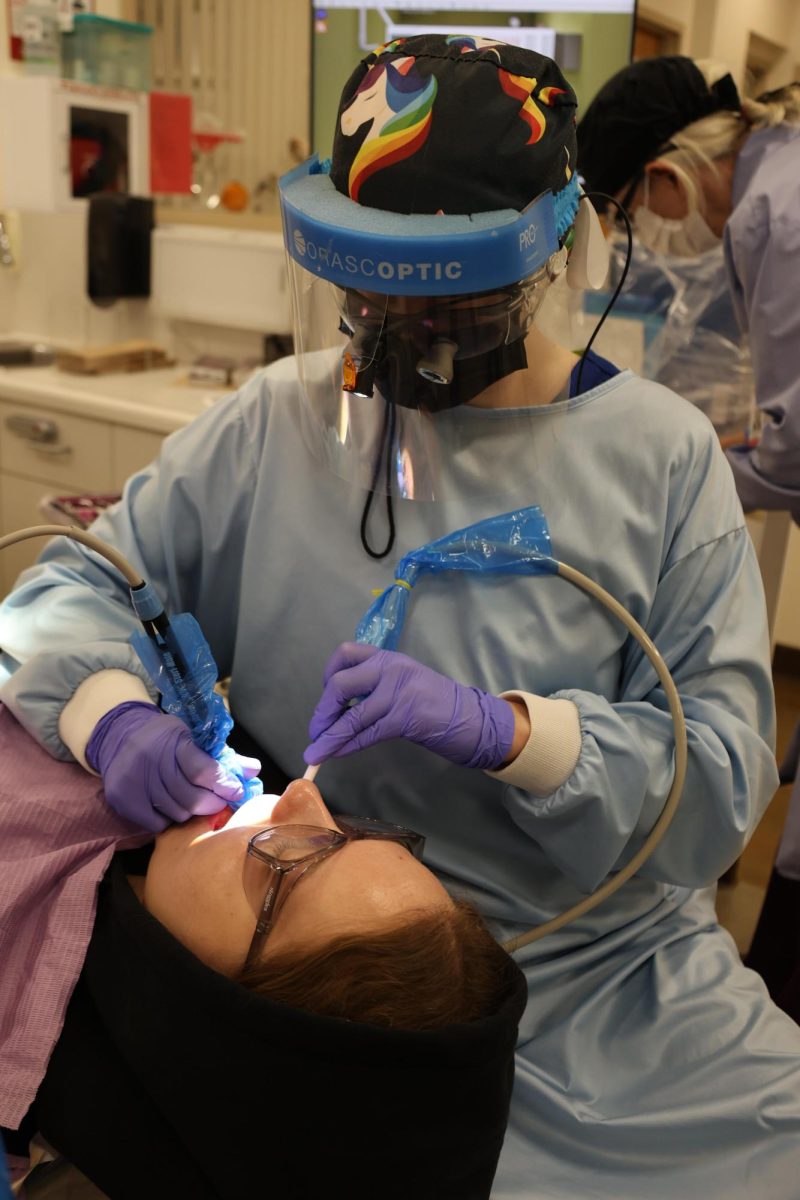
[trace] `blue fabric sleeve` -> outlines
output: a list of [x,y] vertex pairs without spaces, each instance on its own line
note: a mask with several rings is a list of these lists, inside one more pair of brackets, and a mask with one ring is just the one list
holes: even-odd
[[[689,762],[681,805],[663,841],[638,874],[666,883],[697,888],[714,882],[738,856],[779,784],[774,757],[774,706],[763,590],[751,541],[744,525],[683,553],[693,524],[703,521],[703,506],[722,503],[721,494],[733,488],[718,446],[713,446],[705,462],[696,463],[697,479],[710,476],[713,484],[687,493],[684,528],[666,559],[645,628],[664,657],[679,690],[687,722]],[[513,817],[575,885],[588,893],[636,852],[660,815],[673,779],[674,735],[666,697],[647,658],[630,637],[625,645],[618,697],[613,700],[586,691],[564,690],[555,694],[576,702],[581,726],[581,752],[574,772],[555,793],[540,800],[517,788],[508,789],[505,802]]]
[[800,304],[796,301],[800,267],[800,216],[796,208],[800,200],[800,153],[793,162],[796,177],[792,185],[793,204],[774,200],[763,193],[745,197],[734,212],[726,234],[726,253],[735,303],[743,324],[748,328],[756,387],[756,399],[764,418],[760,443],[754,448],[736,447],[727,452],[744,510],[760,508],[789,510],[800,523]]
[[[128,480],[121,502],[102,515],[91,530],[117,547],[155,588],[169,613],[190,610],[198,618],[221,672],[226,674],[231,657],[250,497],[249,476],[256,476],[252,446],[258,440],[245,421],[244,410],[259,412],[259,391],[267,386],[259,376],[236,395],[221,401],[186,428],[168,438],[157,461]],[[46,547],[37,564],[25,572],[0,608],[0,699],[55,758],[73,758],[57,733],[60,712],[85,677],[105,668],[121,668],[140,676],[150,687],[147,675],[127,639],[141,627],[133,612],[126,583],[108,562],[70,539],[56,537]]]

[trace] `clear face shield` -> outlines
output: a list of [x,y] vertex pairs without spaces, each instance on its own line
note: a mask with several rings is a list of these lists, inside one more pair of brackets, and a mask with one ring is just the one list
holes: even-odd
[[[282,199],[295,332],[295,350],[302,392],[302,429],[310,449],[319,463],[366,490],[425,500],[444,498],[457,483],[451,478],[454,464],[467,471],[471,490],[498,491],[498,444],[514,438],[514,423],[529,428],[531,417],[524,409],[504,410],[505,422],[471,419],[472,403],[493,384],[527,365],[524,340],[554,275],[565,259],[553,230],[546,229],[547,206],[533,218],[531,209],[552,198],[549,193],[524,213],[486,214],[476,231],[477,218],[411,217],[365,209],[328,189],[324,216],[342,215],[339,228],[313,226]],[[375,232],[347,228],[352,220],[379,225]],[[310,176],[322,186],[326,176]]]

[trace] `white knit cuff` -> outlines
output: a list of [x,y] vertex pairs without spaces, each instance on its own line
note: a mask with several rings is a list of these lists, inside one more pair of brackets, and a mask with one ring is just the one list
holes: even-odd
[[59,717],[58,728],[59,736],[78,762],[90,773],[96,774],[88,764],[85,755],[86,746],[96,725],[105,714],[118,705],[130,701],[154,702],[143,681],[136,675],[124,670],[115,668],[102,670],[90,675],[82,681],[62,710]]
[[500,693],[505,700],[517,700],[525,704],[530,718],[531,732],[528,741],[514,761],[504,768],[486,773],[506,784],[519,787],[540,798],[549,796],[565,783],[577,765],[581,747],[581,733],[578,708],[573,701],[565,699],[553,699],[518,691]]

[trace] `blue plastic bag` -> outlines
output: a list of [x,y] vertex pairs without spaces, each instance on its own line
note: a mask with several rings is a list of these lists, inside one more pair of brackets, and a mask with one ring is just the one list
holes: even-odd
[[394,582],[377,597],[357,626],[356,641],[385,649],[395,650],[399,643],[411,591],[422,574],[449,571],[470,571],[483,574],[503,574],[528,575],[557,573],[557,562],[552,558],[550,536],[546,520],[539,506],[532,506],[485,519],[409,552],[398,564]]
[[[184,612],[170,619],[171,634],[174,639],[174,645],[157,647],[151,638],[143,633],[136,633],[129,639],[162,697],[162,709],[169,714],[178,716],[189,728],[194,742],[242,782],[245,796],[240,804],[264,791],[260,779],[244,780],[239,772],[235,752],[227,744],[227,738],[233,726],[233,721],[220,695],[214,690],[218,677],[218,670],[210,649],[195,618]],[[175,660],[176,655],[183,659],[183,670],[179,670]]]

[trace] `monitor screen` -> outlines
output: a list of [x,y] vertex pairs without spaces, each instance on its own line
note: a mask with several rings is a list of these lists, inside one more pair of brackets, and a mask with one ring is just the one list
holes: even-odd
[[368,0],[330,0],[326,5],[312,5],[312,146],[323,158],[331,153],[336,115],[342,87],[349,73],[367,52],[396,38],[428,32],[451,34],[468,32],[483,37],[522,45],[555,59],[576,92],[580,111],[585,109],[603,82],[630,61],[635,19],[635,0],[550,0],[546,8],[539,8],[525,0],[407,0],[400,6],[373,3]]

